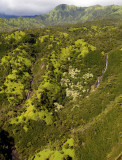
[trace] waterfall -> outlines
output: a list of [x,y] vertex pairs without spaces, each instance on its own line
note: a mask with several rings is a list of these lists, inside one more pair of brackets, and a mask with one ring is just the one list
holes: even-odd
[[29,99],[30,95],[29,91],[27,94],[27,99]]
[[[27,99],[29,99],[32,91],[32,89],[29,90],[31,91],[27,93]],[[32,87],[33,81],[34,80],[30,81],[30,84]]]
[[106,56],[106,65],[102,75],[98,77],[98,79],[96,83],[96,89],[100,83],[101,79],[103,75],[106,71],[108,66],[108,53]]
[[106,72],[108,65],[108,53],[106,56],[106,65],[104,70],[104,74]]

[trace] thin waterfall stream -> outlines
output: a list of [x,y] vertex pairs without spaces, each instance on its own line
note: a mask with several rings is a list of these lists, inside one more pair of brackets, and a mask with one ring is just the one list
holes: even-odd
[[30,82],[30,86],[31,86],[30,92],[27,93],[27,98],[25,99],[29,99],[32,92],[32,90],[33,78]]
[[101,76],[99,76],[97,81],[96,83],[96,87],[97,89],[99,85],[102,78],[108,67],[108,53],[106,56],[106,65],[104,70]]

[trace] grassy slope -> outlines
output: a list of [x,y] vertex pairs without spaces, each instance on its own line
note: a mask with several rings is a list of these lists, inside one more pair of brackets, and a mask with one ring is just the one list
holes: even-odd
[[85,160],[89,159],[94,160],[100,159],[101,160],[106,159],[104,160],[111,159],[115,159],[121,152],[121,124],[121,113],[120,115],[121,108],[120,106],[122,101],[122,97],[120,96],[114,100],[109,106],[109,107],[98,116],[90,123],[86,124],[87,125],[82,128],[84,129],[78,129],[75,134],[76,142],[76,154],[79,160]]
[[[118,96],[122,93],[122,85],[120,81],[122,76],[121,71],[122,64],[120,64],[122,58],[120,53],[121,53],[120,49],[112,51],[109,55],[109,64],[108,69],[103,78],[103,80],[98,89],[98,91],[102,89],[105,97],[111,94],[111,96],[112,100],[109,100],[109,104],[108,104],[106,109],[102,111],[102,113],[96,117],[84,126],[75,130],[76,148],[76,154],[79,160],[91,159],[95,160],[99,159],[103,160],[114,159],[121,153],[121,123],[121,110],[122,96]],[[102,103],[104,107],[105,106],[104,101],[106,99],[101,99],[101,94],[98,94],[96,98],[99,102],[99,104]],[[111,86],[111,84],[114,80],[115,84]],[[96,104],[96,102],[94,99],[94,104]]]

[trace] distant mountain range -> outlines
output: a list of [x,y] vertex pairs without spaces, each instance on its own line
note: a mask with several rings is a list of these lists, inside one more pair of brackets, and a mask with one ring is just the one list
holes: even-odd
[[20,16],[11,15],[7,15],[3,13],[0,13],[0,18],[7,18],[5,19],[14,18],[18,18]]
[[[8,19],[13,18],[17,18],[21,16],[12,15],[9,15],[2,13],[0,13],[0,18],[4,18]],[[27,18],[33,18],[37,16],[37,15],[33,16],[22,16],[20,17]]]
[[[5,15],[6,14],[0,14],[1,19],[0,20],[0,28],[7,28],[11,29],[16,28],[27,28],[40,27],[52,25],[67,24],[79,23],[93,20],[100,19],[106,19],[104,18],[111,19],[119,19],[121,22],[122,18],[122,6],[115,5],[107,6],[103,6],[97,5],[89,7],[77,7],[73,5],[71,5],[61,4],[54,9],[48,13],[44,15],[35,16],[31,17],[26,16],[22,17]],[[5,27],[3,25],[4,23]],[[6,19],[3,19],[4,18]]]

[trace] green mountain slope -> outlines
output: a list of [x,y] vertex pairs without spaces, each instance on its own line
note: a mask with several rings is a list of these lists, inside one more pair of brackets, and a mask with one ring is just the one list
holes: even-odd
[[109,6],[105,6],[105,7],[98,5],[93,6],[89,7],[78,7],[70,5],[63,4],[58,6],[57,7],[48,13],[44,15],[36,16],[38,17],[27,18],[23,18],[21,17],[9,19],[0,18],[0,30],[4,31],[5,30],[19,29],[34,28],[39,28],[45,26],[63,24],[68,24],[79,23],[93,20],[102,19],[110,19],[114,20],[119,19],[119,21],[122,21],[122,6],[114,6],[116,5]]
[[11,19],[0,18],[0,31],[9,31],[15,29],[22,29],[35,28],[39,28],[44,27],[44,26],[41,21],[37,20],[33,18],[25,18],[20,17],[16,18],[9,18]]
[[[56,26],[38,29],[22,30],[7,32],[0,34],[0,120],[0,125],[2,136],[2,141],[0,138],[0,149],[5,152],[0,152],[0,159],[6,159],[9,157],[12,149],[13,155],[26,160],[43,160],[47,159],[52,160],[89,160],[112,160],[117,158],[121,153],[121,119],[122,85],[121,81],[122,73],[121,74],[122,66],[122,42],[121,36],[122,26],[119,22],[103,21],[105,22],[99,20],[80,24]],[[100,81],[98,86],[98,80]]]
[[98,5],[93,6],[89,7],[80,7],[72,6],[63,4],[58,6],[55,9],[48,13],[43,16],[36,17],[39,19],[40,18],[43,22],[46,25],[63,24],[68,24],[84,22],[96,19],[97,18],[108,18],[112,17],[121,18],[122,21],[122,6],[113,6],[115,5],[109,6],[105,6],[105,7]]

